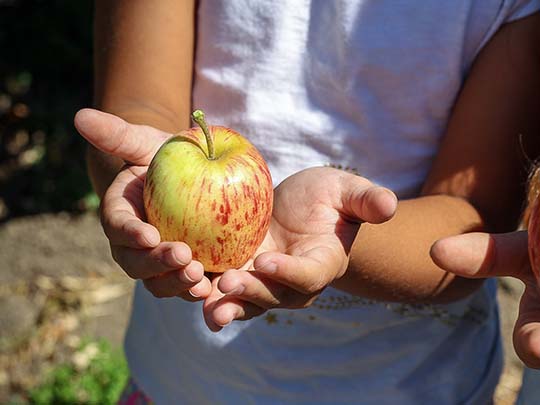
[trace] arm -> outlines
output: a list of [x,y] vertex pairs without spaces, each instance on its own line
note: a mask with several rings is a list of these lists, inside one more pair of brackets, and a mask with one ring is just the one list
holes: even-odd
[[268,241],[268,249],[263,248],[253,262],[254,272],[229,271],[213,281],[217,287],[205,302],[205,319],[213,331],[233,321],[253,318],[272,308],[303,308],[309,306],[325,287],[330,285],[352,294],[382,300],[425,302],[447,302],[467,296],[481,285],[482,280],[470,280],[445,272],[431,260],[430,250],[433,243],[443,237],[481,229],[493,231],[513,230],[517,225],[528,167],[527,156],[538,156],[540,121],[537,113],[540,109],[539,43],[540,33],[539,14],[504,26],[479,55],[457,100],[439,152],[419,198],[399,202],[394,217],[395,202],[389,194],[360,177],[330,169],[309,169],[291,176],[276,189],[273,214]]
[[[195,0],[162,0],[155,2],[140,0],[97,0],[95,8],[94,58],[95,62],[95,103],[98,109],[117,115],[133,124],[144,124],[172,133],[189,127],[189,122],[194,46],[194,38]],[[87,157],[89,173],[96,191],[101,198],[123,164],[121,159],[101,152],[93,147],[89,147]]]
[[443,271],[430,260],[429,251],[434,241],[442,237],[485,228],[492,232],[515,230],[522,206],[528,166],[527,156],[538,156],[540,125],[540,54],[540,15],[536,14],[503,27],[479,55],[458,98],[437,157],[422,191],[422,197],[400,202],[395,217],[386,224],[362,226],[352,249],[349,271],[334,285],[351,293],[385,300],[442,301],[453,300],[467,295],[482,283],[478,280],[467,280]]

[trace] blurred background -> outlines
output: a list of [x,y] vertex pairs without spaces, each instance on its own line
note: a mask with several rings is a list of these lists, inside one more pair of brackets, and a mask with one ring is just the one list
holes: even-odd
[[108,245],[101,231],[95,212],[99,202],[87,178],[84,157],[85,144],[73,127],[73,117],[78,109],[91,105],[92,85],[92,0],[0,0],[0,404],[40,403],[45,404],[114,404],[127,378],[127,367],[120,348],[127,320],[132,283],[115,265],[110,258]]
[[2,190],[0,217],[3,221],[16,217],[44,212],[81,212],[96,205],[85,171],[83,156],[84,144],[74,131],[72,123],[73,115],[79,108],[90,104],[92,91],[92,1],[83,0],[71,1],[6,1],[0,2],[0,78],[0,129],[2,133],[0,156],[0,186]]
[[[85,144],[73,127],[73,117],[78,109],[91,105],[92,87],[92,0],[0,0],[0,404],[102,404],[115,403],[129,373],[120,347],[129,314],[132,283],[110,259],[108,244],[101,230],[96,214],[98,202],[87,177],[84,159]],[[511,333],[521,288],[520,284],[511,280],[501,280],[499,292],[507,358],[504,374],[496,394],[496,405],[513,404],[520,386],[522,368],[511,347]]]

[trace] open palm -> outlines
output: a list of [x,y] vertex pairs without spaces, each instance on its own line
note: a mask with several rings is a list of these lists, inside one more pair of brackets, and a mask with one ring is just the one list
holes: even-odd
[[213,281],[214,290],[205,303],[205,318],[210,329],[217,330],[234,320],[248,319],[261,314],[270,308],[303,308],[309,306],[326,287],[345,273],[348,265],[350,249],[362,222],[380,223],[390,218],[396,209],[396,197],[388,190],[374,185],[366,179],[337,169],[319,167],[304,170],[291,176],[275,189],[273,214],[268,235],[253,261],[253,271],[231,270]]

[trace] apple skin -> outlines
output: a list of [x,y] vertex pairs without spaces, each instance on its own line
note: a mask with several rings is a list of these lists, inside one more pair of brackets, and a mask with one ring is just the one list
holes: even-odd
[[161,146],[150,164],[145,180],[143,196],[147,221],[158,229],[163,241],[181,241],[187,243],[192,250],[194,260],[200,261],[208,272],[221,272],[244,265],[254,254],[266,235],[271,217],[273,201],[273,188],[270,172],[265,161],[258,151],[249,141],[233,130],[219,126],[209,126],[215,149],[215,159],[209,159],[206,139],[200,127],[186,130],[171,138]]
[[540,284],[540,198],[537,196],[531,206],[528,228],[528,250],[530,263],[534,274],[538,283]]

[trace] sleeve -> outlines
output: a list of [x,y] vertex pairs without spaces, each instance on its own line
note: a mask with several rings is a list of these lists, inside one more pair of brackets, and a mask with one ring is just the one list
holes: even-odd
[[467,59],[466,70],[467,71],[480,51],[492,37],[504,24],[512,22],[531,15],[540,10],[540,0],[501,0],[500,5],[495,17],[490,25],[486,30],[480,42],[474,47],[474,51],[470,53],[471,57]]
[[504,19],[504,23],[508,23],[528,16],[536,12],[540,11],[540,0],[505,0],[506,5],[506,15]]

